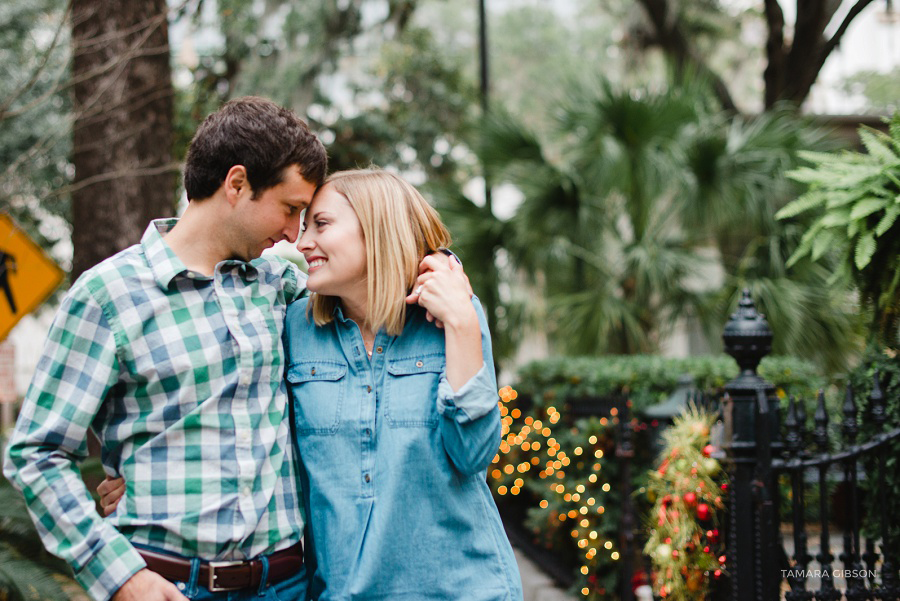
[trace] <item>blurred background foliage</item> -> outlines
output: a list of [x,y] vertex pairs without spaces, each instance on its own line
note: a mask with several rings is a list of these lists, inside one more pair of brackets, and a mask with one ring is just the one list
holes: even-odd
[[[778,333],[775,352],[810,357],[829,372],[845,367],[858,347],[855,308],[846,280],[827,286],[830,264],[805,262],[784,266],[808,223],[802,220],[774,221],[773,214],[803,190],[782,174],[799,165],[798,150],[829,150],[834,144],[802,118],[793,105],[762,102],[773,84],[762,75],[767,49],[745,41],[744,28],[771,24],[754,2],[740,9],[723,2],[570,2],[560,7],[529,0],[489,8],[490,110],[483,114],[479,89],[477,6],[434,0],[323,0],[299,4],[267,0],[188,0],[170,3],[168,13],[173,61],[175,156],[179,161],[199,120],[225,100],[249,93],[266,95],[306,116],[328,146],[334,170],[374,164],[400,171],[421,187],[443,212],[491,322],[498,358],[508,366],[519,363],[529,345],[551,354],[653,353],[661,351],[678,327],[694,336],[692,352],[718,351],[718,329],[744,287],[750,287]],[[67,129],[73,118],[67,94],[69,2],[10,0],[0,10],[4,77],[0,78],[0,154],[6,167],[0,175],[0,196],[18,222],[66,264],[70,251],[66,240],[73,226],[65,187],[73,178]],[[873,108],[883,108],[881,87],[863,86],[863,95],[871,88]],[[486,202],[482,177],[487,173],[494,194]],[[688,41],[686,50],[669,45],[671,35]],[[741,97],[744,111],[723,99]],[[665,27],[656,20],[662,9],[668,15]]]

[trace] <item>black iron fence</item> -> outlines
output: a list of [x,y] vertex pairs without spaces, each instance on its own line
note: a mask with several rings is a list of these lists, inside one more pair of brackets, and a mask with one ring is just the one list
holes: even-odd
[[[791,398],[783,426],[774,387],[757,374],[758,363],[771,350],[772,332],[746,293],[724,331],[725,350],[737,360],[741,374],[727,385],[721,408],[726,434],[725,448],[730,478],[728,541],[728,570],[730,577],[730,599],[741,601],[804,600],[899,600],[897,543],[890,534],[900,519],[895,491],[888,488],[897,481],[900,458],[891,456],[891,441],[900,440],[900,428],[888,430],[885,398],[877,372],[865,415],[861,415],[853,391],[848,388],[842,410],[843,418],[836,436],[832,436],[824,395],[820,393],[811,431],[806,426],[806,416],[796,401]],[[840,479],[845,507],[838,551],[832,548],[833,512],[827,492],[834,479]],[[819,496],[817,524],[807,524],[805,494],[810,486],[817,486]],[[868,505],[877,509],[867,514],[869,537],[863,537],[862,486],[864,477],[868,494],[875,496]],[[790,512],[782,511],[779,482],[781,475],[789,482]],[[819,530],[818,552],[810,554],[809,530]],[[782,538],[782,522],[794,525],[788,543]],[[876,432],[862,440],[860,427],[865,422]]]
[[[863,402],[848,387],[837,423],[830,423],[824,394],[819,394],[811,421],[802,403],[790,397],[784,417],[775,387],[758,374],[759,363],[771,350],[772,332],[746,291],[723,333],[726,352],[736,359],[740,374],[726,385],[722,396],[692,392],[689,403],[719,414],[724,432],[721,457],[729,474],[727,520],[722,529],[727,545],[727,576],[713,588],[715,600],[744,601],[827,601],[900,600],[898,552],[900,544],[900,500],[900,456],[900,428],[890,428],[883,384],[876,373],[874,386]],[[645,438],[636,441],[627,394],[565,398],[562,415],[569,428],[582,417],[618,415],[614,442],[621,509],[619,528],[618,600],[633,601],[633,575],[650,571],[649,560],[642,551],[648,535],[642,508],[635,501],[632,475],[649,468],[647,455],[654,442]],[[533,544],[529,533],[521,527],[527,507],[500,503],[513,541],[568,587],[574,579],[552,553]],[[533,412],[532,399],[524,394],[517,404],[522,411]]]

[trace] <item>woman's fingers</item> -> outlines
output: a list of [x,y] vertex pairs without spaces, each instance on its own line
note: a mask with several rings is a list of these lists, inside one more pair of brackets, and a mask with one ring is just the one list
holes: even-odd
[[420,274],[417,278],[413,286],[410,294],[405,299],[407,304],[413,304],[417,303],[427,281],[435,277],[435,273],[432,271],[428,271]]
[[449,270],[451,263],[456,263],[455,259],[440,252],[436,252],[426,256],[419,264],[419,273],[422,274],[429,271],[434,271]]
[[119,501],[125,492],[125,480],[122,478],[112,478],[108,475],[105,480],[98,485],[97,492],[100,497],[100,504],[106,517],[115,511]]
[[450,271],[464,279],[466,288],[468,293],[470,297],[474,296],[474,292],[471,285],[470,281],[461,264],[454,260],[450,262],[449,267]]
[[107,475],[103,481],[97,486],[97,493],[102,497],[119,488],[122,488],[124,493],[125,482],[124,478],[114,478],[108,475]]

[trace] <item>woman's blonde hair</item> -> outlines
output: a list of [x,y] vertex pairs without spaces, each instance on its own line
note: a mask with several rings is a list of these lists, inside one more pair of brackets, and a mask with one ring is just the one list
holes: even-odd
[[[425,256],[439,249],[448,247],[451,241],[450,235],[437,213],[413,186],[394,173],[371,168],[362,170],[350,170],[333,173],[326,179],[325,186],[331,186],[348,200],[361,224],[367,256],[367,319],[369,327],[374,331],[384,328],[389,335],[394,336],[401,334],[405,321],[406,309],[405,298],[411,291],[418,275],[419,264]],[[318,326],[332,321],[338,298],[312,293],[310,303],[313,319]]]

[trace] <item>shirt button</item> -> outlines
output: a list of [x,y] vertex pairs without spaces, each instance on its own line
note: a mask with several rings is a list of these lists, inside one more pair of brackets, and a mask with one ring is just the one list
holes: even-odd
[[423,367],[424,363],[420,360],[415,363],[415,366],[420,368]]
[[242,491],[242,495],[245,497],[249,496],[251,493],[252,492],[250,487],[246,485]]
[[311,375],[315,375],[316,373],[316,369],[314,366],[311,370]]
[[366,428],[364,431],[365,435],[369,438],[372,434],[372,430],[370,428]]
[[376,352],[380,354],[381,353],[383,352],[383,347],[379,346],[376,348]]
[[372,388],[371,386],[367,386],[367,392],[370,393],[372,392]]
[[365,474],[364,479],[366,483],[369,483],[371,480],[370,474],[366,473],[368,474]]

